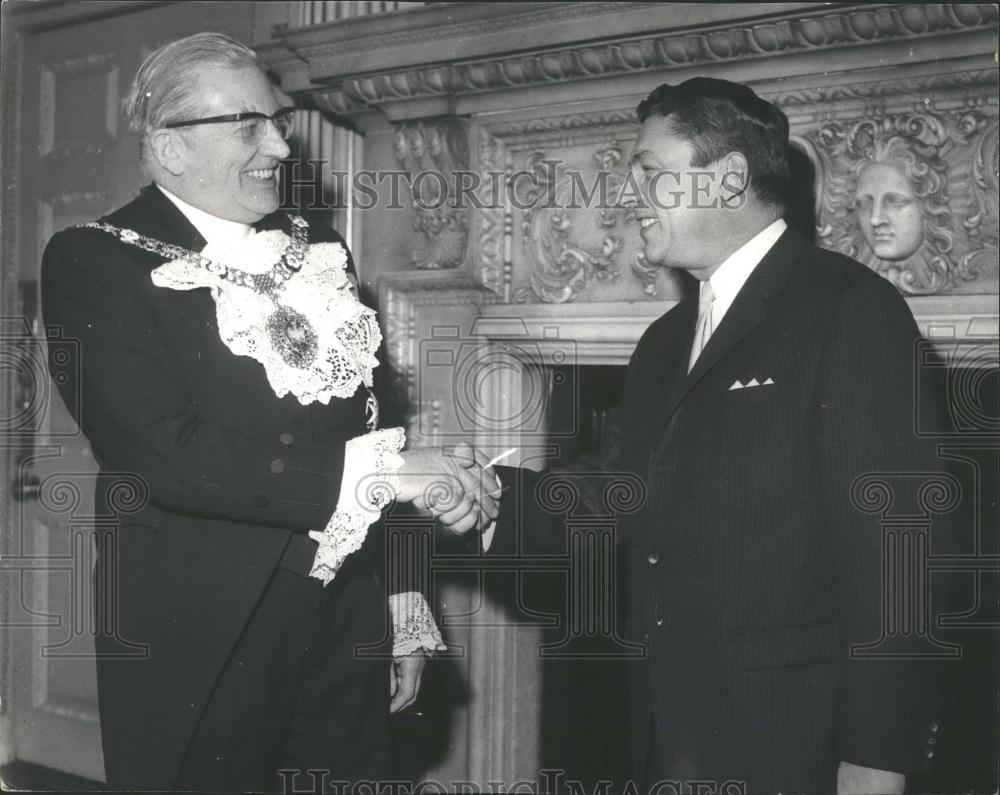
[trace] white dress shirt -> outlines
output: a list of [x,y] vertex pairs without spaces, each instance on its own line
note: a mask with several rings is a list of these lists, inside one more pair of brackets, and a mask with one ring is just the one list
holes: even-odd
[[158,189],[179,209],[209,244],[224,244],[230,242],[243,240],[256,234],[254,228],[249,224],[223,219],[210,214],[193,206],[179,198],[161,185],[157,184]]
[[718,329],[723,318],[750,275],[788,227],[783,219],[778,219],[756,235],[729,256],[714,272],[708,280],[716,297],[712,305],[712,330]]

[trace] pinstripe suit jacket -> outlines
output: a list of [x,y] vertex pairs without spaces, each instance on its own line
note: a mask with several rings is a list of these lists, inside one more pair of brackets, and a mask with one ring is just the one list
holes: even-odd
[[[868,473],[894,493],[890,512],[920,511],[914,497],[925,474],[941,471],[932,449],[915,434],[916,389],[913,372],[918,331],[906,304],[893,286],[856,261],[812,246],[793,230],[787,230],[753,271],[688,375],[687,368],[697,313],[696,296],[684,299],[645,331],[629,364],[622,406],[621,469],[645,483],[646,500],[639,510],[619,518],[626,559],[626,638],[646,647],[645,659],[629,662],[632,775],[678,781],[742,782],[745,792],[799,791],[834,792],[838,761],[902,772],[920,769],[938,699],[936,665],[898,655],[929,648],[917,638],[882,638],[889,624],[883,608],[885,519],[860,486]],[[501,477],[516,485],[505,497],[494,547],[500,554],[519,544],[522,555],[566,549],[564,529],[534,508],[532,473],[508,470]],[[920,582],[919,560],[911,556],[897,567]],[[867,644],[867,657],[850,651]]]
[[[633,752],[654,775],[681,780],[745,781],[748,791],[834,791],[837,760],[894,771],[911,771],[924,746],[935,703],[933,664],[881,657],[921,646],[904,638],[879,644],[886,630],[883,515],[865,503],[858,479],[870,474],[895,492],[896,506],[913,505],[912,474],[940,471],[932,450],[917,435],[914,366],[918,333],[908,308],[893,286],[857,262],[812,246],[789,229],[754,270],[688,375],[686,371],[696,315],[696,300],[686,299],[647,329],[630,363],[623,408],[622,466],[647,481],[648,499],[642,511],[625,518],[629,638],[647,643],[647,663],[632,667]],[[908,560],[902,569],[919,578],[917,562]],[[867,644],[868,657],[850,649]]]

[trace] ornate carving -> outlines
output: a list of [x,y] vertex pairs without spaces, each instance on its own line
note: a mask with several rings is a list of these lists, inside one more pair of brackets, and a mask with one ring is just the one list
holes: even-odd
[[569,146],[615,139],[621,136],[633,137],[637,128],[637,118],[633,109],[551,116],[494,124],[489,127],[490,135],[501,139],[507,147],[516,150],[541,146],[556,147]]
[[458,121],[446,121],[399,125],[396,129],[394,144],[397,162],[411,173],[411,198],[413,211],[414,245],[411,261],[417,269],[449,269],[459,266],[464,258],[468,240],[468,214],[463,197],[455,195],[453,173],[468,170],[468,144],[466,130]]
[[[501,56],[473,63],[421,65],[405,72],[347,77],[326,93],[331,108],[343,114],[386,101],[455,94],[471,94],[503,88],[518,88],[669,68],[764,57],[929,36],[996,26],[997,6],[936,3],[865,7],[816,12],[793,18],[760,21],[730,26],[710,25],[671,35],[650,36],[594,45],[579,45],[537,54]],[[394,37],[372,37],[365,44],[366,52],[393,46]],[[462,27],[481,34],[484,23],[478,22],[447,29],[447,35],[462,35]],[[496,23],[514,31],[526,24],[528,17],[513,17]],[[601,13],[596,8],[586,11],[574,4],[571,14]],[[545,20],[568,10],[546,11]],[[423,32],[424,37],[442,36],[440,32]],[[295,50],[293,37],[286,38],[287,45]]]
[[[970,232],[974,238],[982,239],[987,245],[991,242],[996,246],[997,240],[997,222],[1000,215],[1000,146],[1000,129],[995,117],[983,131],[975,148],[971,171],[972,182],[970,186],[973,192],[975,212],[963,220],[963,224]],[[975,114],[966,114],[959,122],[963,124],[975,124]]]
[[960,290],[963,284],[978,279],[989,268],[997,268],[997,179],[996,175],[997,121],[976,110],[949,114],[926,112],[826,124],[804,136],[818,159],[821,203],[818,230],[820,244],[861,260],[894,283],[905,294],[931,294]]
[[504,144],[500,138],[481,128],[479,132],[478,169],[480,176],[493,175],[497,178],[485,178],[480,189],[479,202],[480,208],[476,213],[476,257],[476,269],[484,286],[508,300],[510,271],[508,266],[510,246],[510,210],[501,191],[495,190],[495,186],[505,184],[512,170]]
[[658,293],[656,286],[662,267],[651,265],[646,258],[644,251],[639,250],[633,257],[630,264],[631,269],[633,273],[644,285],[644,292],[651,297],[656,297]]
[[[561,303],[572,302],[591,287],[618,284],[611,294],[633,300],[640,297],[620,277],[629,272],[643,285],[644,295],[657,298],[662,281],[672,285],[668,293],[679,292],[678,277],[645,261],[637,232],[626,225],[637,220],[633,210],[613,206],[626,181],[626,157],[638,127],[633,110],[603,110],[586,114],[578,113],[501,122],[479,128],[478,171],[485,178],[476,217],[478,235],[476,252],[483,284],[501,296],[502,301]],[[497,192],[487,176],[491,172],[502,176],[503,189]],[[523,286],[510,290],[514,270]],[[609,291],[602,289],[603,296],[588,296],[588,300],[604,300]]]
[[[535,25],[542,21],[548,22],[565,21],[580,17],[606,13],[619,13],[627,7],[641,8],[646,2],[623,3],[619,2],[589,3],[563,3],[540,12],[533,10],[510,17],[494,17],[449,25],[446,34],[449,38],[465,38],[485,33],[499,35]],[[441,28],[427,28],[419,31],[408,28],[400,32],[370,36],[360,39],[352,40],[352,44],[360,50],[367,51],[388,47],[410,46],[418,42],[439,40],[442,36]]]
[[996,70],[973,70],[960,72],[889,79],[879,79],[868,82],[854,82],[832,86],[762,89],[760,95],[781,107],[791,119],[811,111],[829,114],[831,103],[846,103],[859,100],[866,103],[863,110],[856,115],[870,115],[877,107],[886,112],[915,112],[931,109],[942,100],[952,106],[957,95],[964,102],[972,106],[984,104],[984,98],[996,92],[984,93],[983,89],[995,87],[997,80]]
[[[592,174],[595,181],[589,186],[584,180],[591,174],[562,170],[561,176],[556,161],[547,161],[542,153],[535,153],[528,159],[527,168],[535,174],[531,189],[523,197],[529,206],[524,210],[521,222],[522,242],[531,270],[529,275],[530,289],[523,288],[515,293],[518,302],[528,301],[532,294],[546,303],[561,303],[574,300],[591,282],[616,281],[622,271],[617,257],[623,248],[621,223],[635,217],[632,211],[611,206],[622,185],[623,179],[620,168],[623,158],[622,145],[615,143],[595,153],[596,169]],[[591,223],[574,226],[574,221],[582,218]]]
[[[897,81],[883,80],[792,91],[772,91],[769,96],[792,114],[793,139],[804,145],[817,167],[817,195],[821,197],[820,242],[861,259],[909,293],[933,293],[956,289],[975,290],[968,282],[987,276],[995,267],[997,202],[996,171],[995,74],[982,69],[945,75],[924,75]],[[945,210],[960,228],[955,234],[941,225],[947,218],[938,213],[936,226],[927,223],[926,245],[906,261],[880,260],[862,239],[853,206],[854,165],[861,160],[859,153],[834,155],[832,132],[861,124],[864,118],[899,119],[903,129],[918,116],[947,119],[947,134],[939,147],[948,164],[936,204],[947,198]],[[523,216],[516,219],[524,258],[530,268],[529,285],[514,292],[515,301],[571,302],[593,281],[614,281],[626,266],[643,285],[647,295],[656,296],[663,269],[652,267],[639,252],[617,250],[615,238],[581,245],[580,233],[590,229],[577,212],[557,212],[538,189]],[[545,159],[542,153],[609,139],[628,142],[637,127],[631,111],[614,111],[533,118],[492,124],[479,130],[479,171],[504,171],[508,178],[517,163],[538,171]],[[476,211],[478,258],[484,284],[507,299],[511,258],[503,255],[514,240],[503,232],[516,210],[492,207],[484,191],[481,210]],[[552,181],[550,193],[561,199],[566,185],[564,173]],[[546,176],[539,173],[538,183],[546,183]]]

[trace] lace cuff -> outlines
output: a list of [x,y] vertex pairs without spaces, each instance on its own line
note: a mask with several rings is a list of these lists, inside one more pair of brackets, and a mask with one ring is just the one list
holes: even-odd
[[389,605],[393,626],[393,657],[408,656],[421,648],[430,653],[447,650],[426,600],[420,592],[406,592],[389,595]]
[[344,471],[337,508],[323,531],[312,531],[309,536],[320,543],[309,575],[328,584],[334,577],[347,556],[361,547],[365,539],[368,527],[379,518],[381,511],[395,496],[400,485],[396,473],[404,461],[398,454],[406,442],[403,428],[392,428],[373,431],[363,436],[349,440],[346,445]]

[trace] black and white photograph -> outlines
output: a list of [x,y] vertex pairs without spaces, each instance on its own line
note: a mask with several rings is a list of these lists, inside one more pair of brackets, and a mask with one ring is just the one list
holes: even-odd
[[0,790],[18,792],[314,793],[318,795],[990,795],[1000,787],[1000,6],[988,3],[405,2],[364,0],[2,0],[0,65]]

